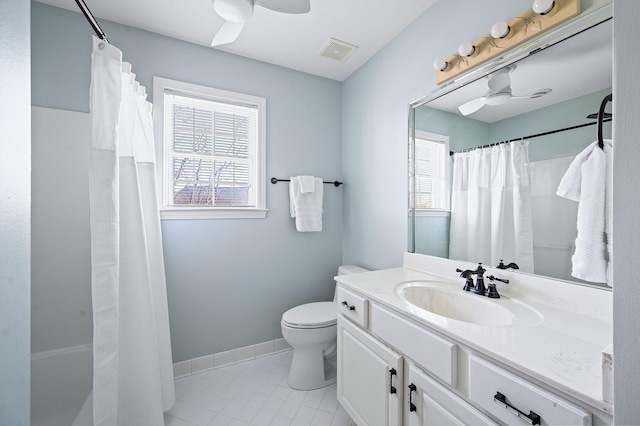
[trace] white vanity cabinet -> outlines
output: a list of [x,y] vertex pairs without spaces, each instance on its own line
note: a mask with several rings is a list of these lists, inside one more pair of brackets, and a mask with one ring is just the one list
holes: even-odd
[[544,425],[567,424],[577,425],[610,424],[610,415],[587,406],[548,387],[542,388],[470,348],[398,311],[340,284],[338,290],[337,352],[338,356],[337,399],[358,426],[399,425],[409,426],[516,425],[539,424]]
[[352,418],[358,425],[379,426],[398,426],[402,424],[402,411],[403,357],[381,343],[340,315],[338,315],[337,332],[338,379],[337,388],[337,396],[339,401]]

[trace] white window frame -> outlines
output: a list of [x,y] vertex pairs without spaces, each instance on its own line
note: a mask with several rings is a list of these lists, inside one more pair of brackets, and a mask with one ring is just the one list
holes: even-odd
[[[267,213],[266,202],[266,104],[265,98],[208,87],[154,76],[153,81],[153,104],[154,130],[156,146],[158,192],[161,219],[242,219],[265,218]],[[187,96],[208,100],[237,104],[251,105],[258,107],[257,131],[256,174],[256,206],[246,207],[222,206],[176,206],[168,205],[165,193],[168,183],[165,157],[164,134],[164,97],[165,91],[171,91]]]
[[[451,162],[449,154],[449,136],[415,129],[414,134],[414,142],[417,146],[420,140],[441,144],[444,146],[444,151],[443,164],[442,164],[444,176],[444,208],[415,208],[415,216],[450,216],[450,207],[451,189],[450,164]],[[415,164],[414,166],[414,174],[417,174]],[[414,151],[416,148],[414,145]]]

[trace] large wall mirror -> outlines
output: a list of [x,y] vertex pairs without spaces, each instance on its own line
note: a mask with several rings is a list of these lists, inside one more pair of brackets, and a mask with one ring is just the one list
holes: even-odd
[[[612,91],[612,9],[610,5],[585,14],[521,47],[436,90],[410,105],[409,194],[409,251],[424,254],[497,266],[500,257],[507,264],[513,261],[513,248],[509,245],[483,258],[465,258],[464,252],[452,249],[453,240],[465,239],[467,234],[452,217],[450,208],[454,170],[454,153],[466,153],[488,145],[525,146],[528,160],[521,176],[513,179],[528,179],[530,232],[521,233],[516,224],[515,239],[529,239],[532,250],[532,264],[520,266],[520,271],[605,288],[606,284],[582,280],[572,276],[572,258],[575,248],[578,203],[556,195],[556,189],[573,159],[597,139],[597,121],[592,114],[597,113],[601,105],[607,105],[602,131],[605,139],[611,139],[611,103],[603,102]],[[486,233],[503,231],[494,223],[484,229]],[[520,198],[512,193],[507,197]]]

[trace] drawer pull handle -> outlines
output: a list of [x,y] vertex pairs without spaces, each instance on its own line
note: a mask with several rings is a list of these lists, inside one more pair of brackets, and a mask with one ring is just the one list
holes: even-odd
[[393,386],[393,376],[397,374],[397,371],[393,368],[392,367],[389,371],[390,375],[390,390],[389,388],[390,394],[396,394],[397,392],[396,387]]
[[506,398],[501,392],[496,392],[494,398],[494,402],[504,405],[505,409],[532,425],[541,425],[541,420],[540,416],[532,411],[530,411],[528,415],[509,404],[506,400]]
[[412,393],[417,389],[415,384],[411,383],[412,384],[408,385],[409,391],[409,410],[410,412],[414,412],[417,410],[416,406],[412,401]]
[[347,308],[347,309],[351,311],[355,311],[355,309],[356,309],[354,305],[349,305],[347,301],[343,301],[341,304]]

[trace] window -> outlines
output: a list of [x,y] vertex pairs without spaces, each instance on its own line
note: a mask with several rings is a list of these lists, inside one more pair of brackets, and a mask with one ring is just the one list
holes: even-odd
[[446,213],[449,209],[449,195],[450,191],[449,184],[449,140],[447,136],[416,130],[414,150],[411,157],[415,161],[413,182],[411,184],[415,186],[413,190],[416,213],[418,215],[431,212]]
[[154,110],[159,189],[162,219],[245,218],[262,218],[266,217],[265,198],[265,117],[266,102],[264,98],[241,94],[160,78],[154,76]]

